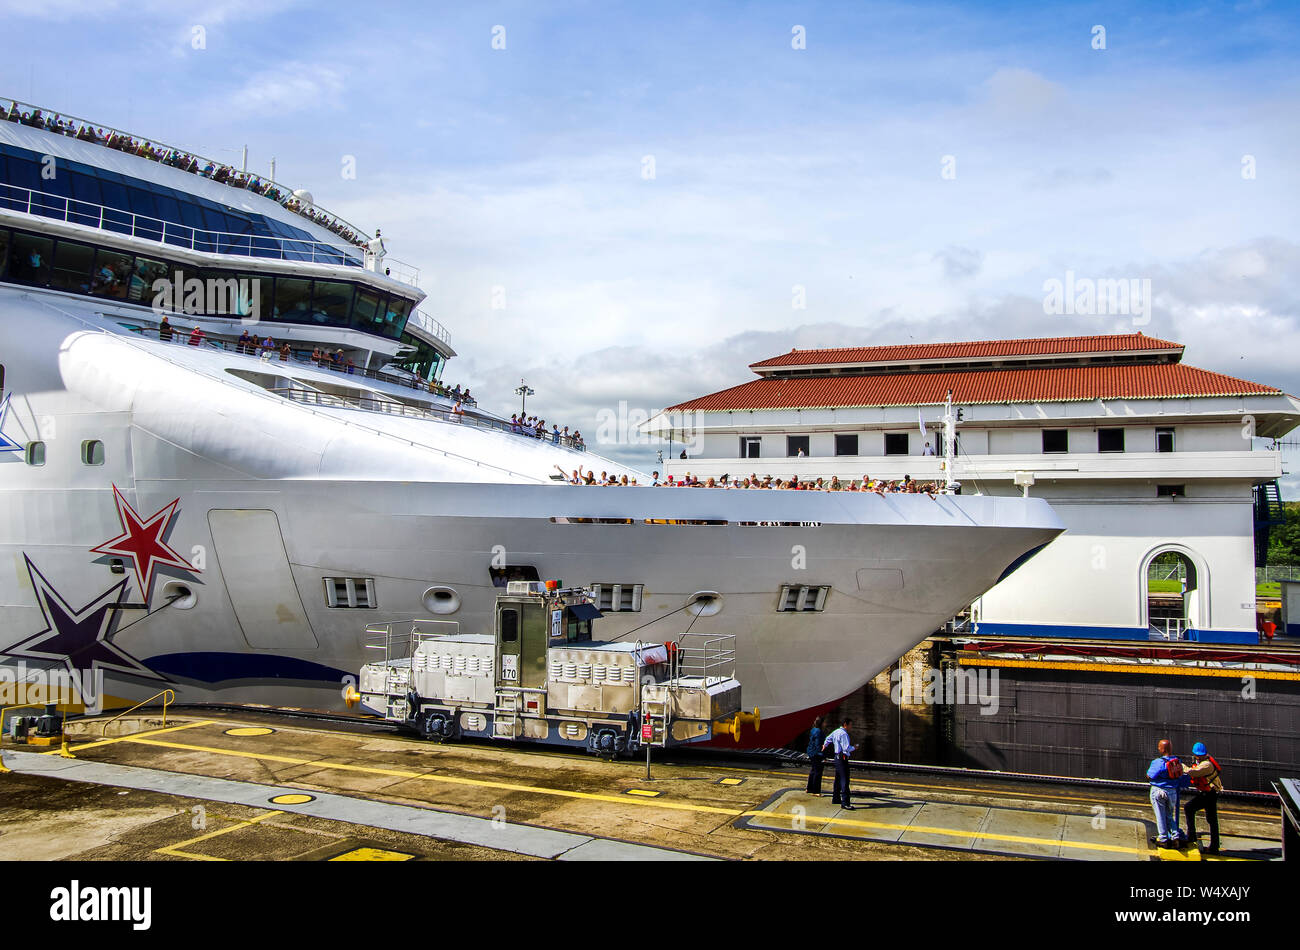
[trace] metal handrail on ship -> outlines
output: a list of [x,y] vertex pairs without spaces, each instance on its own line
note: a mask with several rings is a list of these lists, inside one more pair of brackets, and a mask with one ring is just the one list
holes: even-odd
[[[135,153],[123,150],[125,154],[136,154],[143,148],[173,156],[184,155],[198,165],[207,164],[236,171],[229,164],[202,156],[190,150],[155,142],[125,131],[10,98],[0,97],[0,119],[20,124],[110,148],[105,141],[100,141],[100,134],[122,137],[138,144]],[[310,206],[330,222],[323,225],[289,205],[299,203],[292,188],[261,175],[241,170],[237,173],[247,179],[241,182],[216,182],[234,188],[248,190],[247,185],[254,179],[280,196],[272,197],[257,190],[252,191],[327,229],[334,224],[351,231],[362,239],[369,239],[371,235],[337,215],[315,205]],[[51,118],[72,124],[74,133],[88,132],[92,138],[87,139],[75,134],[68,136],[67,131],[61,124],[55,130],[48,127],[44,118]],[[156,159],[146,155],[137,155],[213,181],[197,171],[191,172],[164,159]],[[23,122],[21,115],[14,116],[24,110],[43,117],[39,124]]]
[[[362,268],[363,261],[338,244],[299,238],[216,231],[199,228],[54,193],[0,182],[0,209],[55,220],[201,253],[224,254],[259,259],[317,263]],[[419,269],[385,256],[386,266],[395,273],[387,275],[411,286],[418,286]],[[310,253],[309,260],[289,255]]]
[[681,635],[674,643],[675,648],[669,651],[673,680],[685,677],[698,678],[707,684],[734,677],[736,661],[735,635],[720,635],[687,632]]

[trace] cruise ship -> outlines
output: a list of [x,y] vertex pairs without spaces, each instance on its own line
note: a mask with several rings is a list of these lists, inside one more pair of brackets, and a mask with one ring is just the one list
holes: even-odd
[[[1018,497],[653,488],[641,474],[569,440],[534,437],[439,381],[454,352],[447,329],[422,311],[417,272],[387,256],[383,240],[320,208],[310,194],[145,138],[18,102],[0,99],[0,559],[0,663],[14,671],[61,671],[80,681],[102,674],[105,705],[120,706],[172,689],[178,701],[342,710],[344,689],[365,661],[368,623],[422,617],[451,621],[466,633],[489,630],[494,600],[510,580],[555,579],[588,587],[603,611],[606,637],[662,643],[686,631],[735,634],[744,700],[764,717],[756,743],[779,746],[807,727],[809,717],[854,691],[1060,533],[1062,525],[1044,500]],[[640,487],[574,487],[559,476],[577,469],[629,474]]]

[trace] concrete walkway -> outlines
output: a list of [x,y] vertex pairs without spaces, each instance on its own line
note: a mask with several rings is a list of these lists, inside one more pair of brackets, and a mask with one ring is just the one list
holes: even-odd
[[601,860],[713,860],[686,852],[496,820],[289,787],[267,785],[78,759],[66,759],[50,754],[8,751],[0,754],[0,762],[17,773],[40,775],[77,782],[143,790],[189,798],[276,810],[358,825],[464,843],[534,857],[567,861]]

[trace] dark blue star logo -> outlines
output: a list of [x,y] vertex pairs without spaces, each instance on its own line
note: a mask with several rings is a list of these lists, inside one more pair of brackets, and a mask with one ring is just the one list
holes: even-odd
[[121,601],[128,582],[125,578],[81,608],[75,609],[58,593],[24,553],[28,573],[46,624],[44,630],[2,651],[0,655],[62,663],[70,675],[98,669],[160,680],[157,674],[112,642],[112,630],[117,606]]
[[2,402],[0,402],[0,452],[23,451],[23,445],[10,439],[3,434],[3,430],[9,409],[10,399],[10,395],[5,395]]

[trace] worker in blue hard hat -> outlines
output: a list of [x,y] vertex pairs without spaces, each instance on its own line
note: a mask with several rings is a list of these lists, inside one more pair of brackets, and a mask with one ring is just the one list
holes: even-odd
[[1195,828],[1195,812],[1203,810],[1210,834],[1209,846],[1201,850],[1205,853],[1214,854],[1219,852],[1219,830],[1217,814],[1217,798],[1223,787],[1221,770],[1217,761],[1209,753],[1205,743],[1197,741],[1192,747],[1195,764],[1185,768],[1185,774],[1191,783],[1190,796],[1184,805],[1189,839],[1194,844],[1197,839]]

